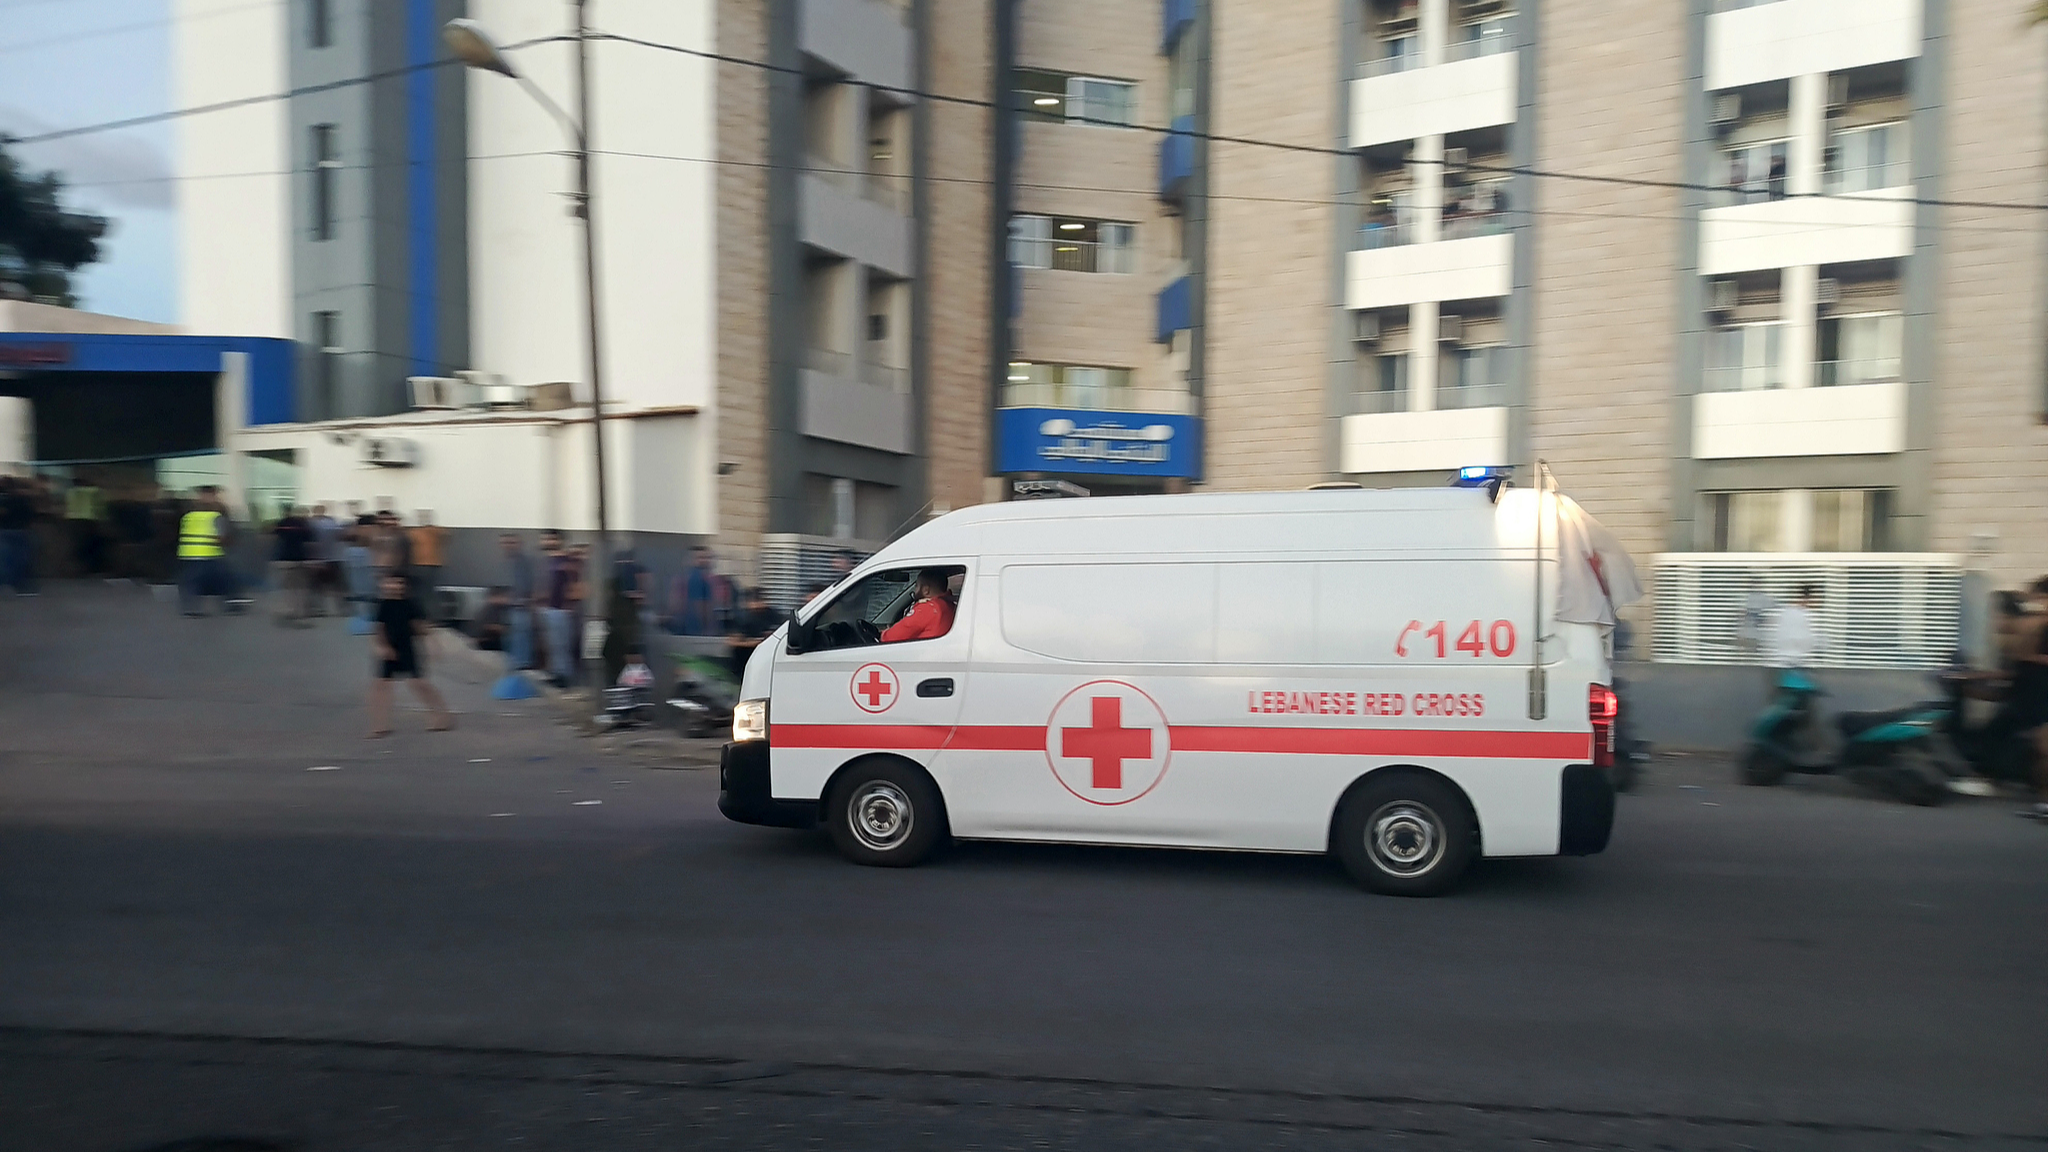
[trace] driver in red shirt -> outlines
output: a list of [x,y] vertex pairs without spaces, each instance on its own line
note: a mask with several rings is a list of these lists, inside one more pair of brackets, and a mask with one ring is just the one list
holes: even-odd
[[917,583],[917,600],[905,615],[881,634],[881,642],[888,643],[940,637],[948,633],[954,621],[956,607],[948,592],[949,575],[941,569],[927,569],[920,572]]

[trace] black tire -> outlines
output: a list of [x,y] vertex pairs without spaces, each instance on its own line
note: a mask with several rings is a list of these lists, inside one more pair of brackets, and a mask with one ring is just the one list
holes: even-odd
[[936,786],[921,769],[896,760],[879,758],[857,762],[844,771],[833,785],[826,799],[825,823],[835,847],[850,861],[868,866],[908,868],[924,861],[948,836],[943,801]]
[[1894,767],[1898,775],[1898,795],[1901,800],[1916,806],[1937,806],[1946,802],[1950,794],[1949,777],[1943,766],[1939,750],[1931,746],[1922,745],[1901,752]]
[[1787,773],[1788,767],[1783,758],[1770,749],[1762,746],[1754,746],[1748,751],[1741,769],[1741,779],[1744,784],[1763,787],[1774,786],[1781,783]]
[[1350,876],[1363,887],[1379,894],[1422,897],[1438,895],[1451,889],[1467,869],[1476,849],[1477,822],[1467,801],[1457,790],[1436,777],[1414,772],[1382,773],[1353,788],[1339,804],[1334,830],[1335,852]]

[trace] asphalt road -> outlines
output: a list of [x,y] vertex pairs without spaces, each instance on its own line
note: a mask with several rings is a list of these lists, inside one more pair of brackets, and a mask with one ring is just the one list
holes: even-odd
[[672,755],[575,736],[540,706],[487,701],[485,668],[444,660],[440,679],[466,713],[457,733],[430,736],[415,711],[390,742],[360,739],[365,646],[334,623],[292,631],[258,618],[185,621],[139,592],[90,586],[0,604],[0,1150],[119,1152],[211,1135],[299,1149],[1294,1149],[1298,1148],[2041,1149],[2048,1146],[2048,834],[1991,800],[1912,810],[1824,786],[1744,790],[1713,760],[1667,759],[1622,807],[1611,851],[1595,859],[1483,863],[1456,897],[1412,902],[1363,895],[1321,859],[981,845],[909,872],[854,868],[813,835],[731,826],[715,813],[715,772],[652,766]]

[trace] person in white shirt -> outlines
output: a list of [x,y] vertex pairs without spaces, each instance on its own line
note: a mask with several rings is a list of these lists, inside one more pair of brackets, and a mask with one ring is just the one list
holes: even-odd
[[1800,669],[1809,667],[1821,649],[1822,642],[1813,613],[1819,604],[1818,588],[1811,583],[1801,587],[1793,602],[1780,607],[1775,615],[1772,638],[1770,666],[1775,669]]

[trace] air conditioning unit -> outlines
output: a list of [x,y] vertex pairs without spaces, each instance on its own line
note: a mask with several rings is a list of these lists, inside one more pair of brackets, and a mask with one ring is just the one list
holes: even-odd
[[1723,93],[1713,96],[1710,115],[1711,121],[1716,126],[1729,126],[1739,121],[1741,117],[1741,99],[1739,93]]
[[519,385],[505,383],[499,379],[480,388],[481,406],[492,409],[518,409],[527,407],[526,389]]
[[432,376],[412,376],[407,378],[412,409],[441,409],[461,407],[456,399],[461,381],[453,378]]
[[1440,343],[1460,344],[1463,339],[1463,317],[1458,315],[1442,315],[1439,320],[1438,329],[1438,339]]
[[574,406],[574,386],[568,382],[548,382],[529,385],[525,390],[526,407],[535,411],[558,411]]
[[1444,149],[1443,156],[1444,167],[1447,172],[1464,169],[1468,162],[1468,149],[1464,147],[1452,147]]
[[1381,319],[1379,313],[1372,311],[1359,311],[1352,314],[1353,341],[1357,343],[1369,345],[1377,344],[1381,338]]
[[485,389],[493,385],[504,384],[504,377],[498,374],[474,370],[461,370],[454,374],[461,383],[458,395],[463,407],[477,407],[483,405]]
[[1838,280],[1831,278],[1822,278],[1817,281],[1815,298],[1817,306],[1825,309],[1841,304],[1841,285]]
[[1833,111],[1845,108],[1849,102],[1850,87],[1848,75],[1833,75],[1828,78],[1827,95],[1827,110]]
[[1714,313],[1727,313],[1733,311],[1739,303],[1739,286],[1735,280],[1717,280],[1710,283],[1708,310]]
[[418,444],[413,440],[395,437],[366,437],[359,441],[360,458],[363,464],[380,467],[412,467],[417,465],[419,458]]

